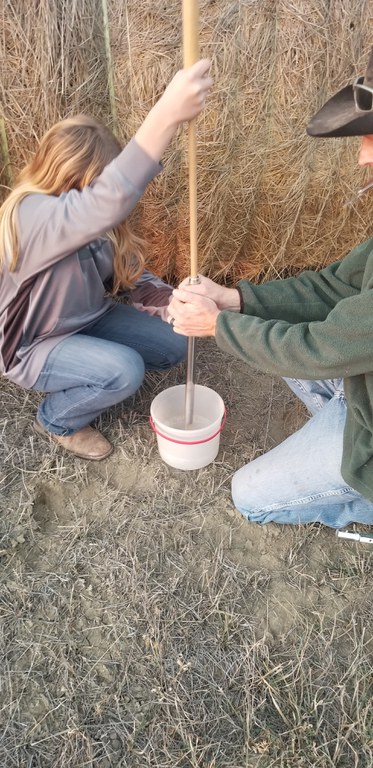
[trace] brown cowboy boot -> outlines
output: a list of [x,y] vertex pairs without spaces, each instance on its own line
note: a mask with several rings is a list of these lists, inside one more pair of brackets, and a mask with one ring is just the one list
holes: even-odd
[[81,458],[95,461],[99,461],[104,459],[112,453],[113,447],[107,439],[98,431],[89,426],[83,428],[71,435],[63,436],[48,432],[35,418],[33,426],[36,432],[45,438],[49,439],[56,443],[68,451]]

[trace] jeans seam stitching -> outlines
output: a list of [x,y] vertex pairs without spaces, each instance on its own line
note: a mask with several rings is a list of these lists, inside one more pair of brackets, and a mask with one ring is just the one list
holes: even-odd
[[278,509],[283,509],[287,507],[293,507],[293,508],[321,500],[332,496],[341,497],[347,493],[354,492],[358,498],[359,494],[353,488],[347,485],[339,489],[332,490],[301,497],[299,499],[289,500],[285,502],[279,502],[275,504],[260,508],[256,513],[261,512],[267,512],[274,511]]

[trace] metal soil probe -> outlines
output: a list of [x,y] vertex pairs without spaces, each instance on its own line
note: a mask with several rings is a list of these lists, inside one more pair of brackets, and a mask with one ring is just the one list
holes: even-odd
[[[197,234],[197,168],[196,145],[196,121],[194,118],[188,125],[188,149],[189,183],[190,231],[190,283],[198,283]],[[198,0],[183,0],[183,56],[185,69],[191,66],[199,59],[198,34]],[[194,398],[194,367],[195,341],[194,337],[188,337],[187,372],[185,394],[185,428],[193,423]]]

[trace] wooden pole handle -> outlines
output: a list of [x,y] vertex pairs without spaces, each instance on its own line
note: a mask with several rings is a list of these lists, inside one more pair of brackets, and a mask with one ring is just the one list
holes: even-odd
[[187,68],[193,65],[198,60],[199,56],[198,34],[199,32],[198,0],[183,0],[183,57],[184,67]]
[[[190,277],[195,280],[198,275],[198,254],[197,231],[197,156],[196,123],[195,119],[189,122],[188,135],[188,154],[189,176],[189,197],[190,219]],[[193,65],[199,59],[198,30],[198,0],[183,0],[183,53],[184,67],[187,68]]]

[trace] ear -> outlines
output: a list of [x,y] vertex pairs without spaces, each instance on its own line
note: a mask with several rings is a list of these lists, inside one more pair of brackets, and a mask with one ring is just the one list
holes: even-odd
[[368,63],[366,71],[364,78],[364,85],[368,86],[369,87],[373,87],[373,47],[372,45]]

